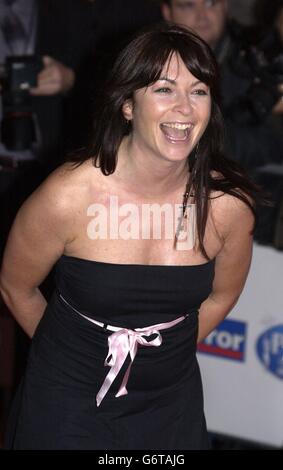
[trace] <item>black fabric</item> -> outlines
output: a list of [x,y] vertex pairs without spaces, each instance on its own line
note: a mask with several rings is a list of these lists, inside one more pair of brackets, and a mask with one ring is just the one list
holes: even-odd
[[[78,0],[37,0],[38,6],[38,22],[35,51],[38,56],[48,55],[76,71],[77,80],[76,85],[81,92],[82,88],[80,84],[80,69],[90,53],[93,46],[93,35],[91,2],[82,2]],[[69,129],[63,126],[66,115],[66,107],[72,95],[57,94],[53,96],[40,96],[32,97],[32,105],[37,115],[42,137],[42,147],[40,155],[40,159],[49,172],[62,163]],[[71,132],[80,132],[80,122],[76,120],[77,126]]]
[[[203,300],[210,294],[214,272],[214,262],[193,266],[153,266],[104,263],[63,256],[57,264],[57,288],[33,337],[26,373],[13,405],[6,438],[6,448],[23,449],[103,449],[108,450],[151,449],[207,449],[209,445],[203,408],[203,398],[201,378],[196,356],[196,341],[198,329],[198,309]],[[59,298],[59,290],[71,304],[90,317],[118,326],[130,328],[149,326],[161,321],[166,322],[188,312],[187,318],[173,327],[161,331],[162,343],[159,347],[139,347],[131,371],[127,387],[128,395],[115,397],[129,362],[129,356],[99,407],[97,408],[95,398],[109,370],[104,364],[108,349],[107,337],[113,333],[93,324],[76,313]]]
[[280,207],[283,200],[283,172],[281,167],[274,165],[274,167],[268,166],[259,169],[254,175],[255,181],[264,188],[268,193],[272,206],[264,206],[258,208],[258,222],[254,237],[257,242],[261,244],[274,246],[277,248],[282,247],[283,243],[278,240],[277,228],[281,218]]
[[[226,146],[226,155],[235,160],[246,170],[251,173],[257,168],[269,163],[283,163],[283,144],[282,121],[281,116],[272,116],[271,109],[265,111],[260,118],[254,114],[254,107],[260,106],[255,83],[255,75],[249,62],[241,52],[242,46],[240,39],[233,34],[233,30],[229,28],[226,34],[219,43],[215,51],[216,56],[220,65],[221,79],[222,111],[224,116],[227,137]],[[271,83],[268,92],[272,94],[273,87]],[[264,100],[264,94],[262,89],[261,96]]]
[[23,53],[23,44],[25,45],[27,38],[27,34],[21,19],[14,11],[12,8],[11,3],[6,1],[7,6],[4,10],[5,14],[1,21],[2,30],[7,44],[13,53],[15,55]]
[[89,48],[90,52],[80,66],[77,75],[78,79],[72,92],[72,98],[68,103],[68,121],[66,127],[74,130],[68,133],[67,150],[71,151],[79,149],[91,143],[93,138],[93,123],[95,119],[99,119],[100,107],[100,100],[104,93],[104,89],[107,78],[119,53],[139,30],[161,20],[161,15],[159,3],[152,0],[95,0],[95,2],[88,2],[91,6],[91,13],[85,24],[88,31],[88,24],[92,24],[90,28],[92,35],[88,42],[93,46]]

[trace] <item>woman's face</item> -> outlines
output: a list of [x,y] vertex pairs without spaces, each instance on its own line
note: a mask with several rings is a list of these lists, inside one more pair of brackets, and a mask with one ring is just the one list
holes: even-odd
[[159,80],[149,87],[140,89],[135,92],[133,101],[127,101],[122,108],[125,118],[132,121],[132,142],[146,154],[150,152],[163,159],[173,162],[185,161],[204,132],[210,119],[211,107],[211,99],[209,87],[191,74],[180,57],[174,54],[170,62],[166,64]]

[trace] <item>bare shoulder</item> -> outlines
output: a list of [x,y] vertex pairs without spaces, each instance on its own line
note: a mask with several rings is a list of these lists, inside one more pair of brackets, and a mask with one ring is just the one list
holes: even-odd
[[87,163],[75,168],[70,164],[64,164],[51,174],[24,203],[18,212],[10,231],[4,254],[2,279],[5,279],[6,285],[15,286],[27,289],[38,287],[55,263],[64,252],[66,246],[76,239],[79,224],[77,215],[85,200],[90,180],[94,180],[89,175],[91,168]]
[[91,161],[87,161],[78,167],[71,163],[65,163],[52,172],[30,197],[26,202],[26,206],[33,206],[40,205],[47,212],[54,215],[58,214],[60,217],[69,216],[76,213],[84,203],[90,191],[90,184],[94,184],[96,171],[91,172],[94,168]]
[[[232,233],[236,233],[240,230],[247,233],[251,231],[254,225],[254,215],[248,204],[239,198],[233,195],[219,191],[213,191],[210,196],[210,210],[211,216],[221,237],[224,239]],[[237,192],[246,198],[252,206],[253,202],[249,195],[238,189]]]
[[62,165],[50,174],[35,193],[35,196],[41,198],[54,202],[56,207],[66,209],[69,207],[69,203],[72,202],[71,207],[76,206],[84,196],[88,188],[89,180],[88,176],[89,170],[89,162],[86,162],[78,167],[71,163],[66,163]]
[[43,227],[51,233],[54,231],[66,242],[71,240],[75,235],[74,231],[75,221],[83,206],[89,191],[90,180],[91,162],[87,162],[77,167],[70,163],[63,164],[50,174],[46,179],[25,202],[17,214],[16,221],[18,225],[27,225],[36,232],[41,231]]

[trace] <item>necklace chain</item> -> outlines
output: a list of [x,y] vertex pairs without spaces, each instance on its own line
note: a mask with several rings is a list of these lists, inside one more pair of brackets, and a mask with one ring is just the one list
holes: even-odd
[[192,198],[193,183],[195,179],[196,173],[196,169],[194,169],[191,179],[189,177],[189,181],[187,182],[186,189],[183,195],[182,208],[182,214],[180,215],[178,224],[175,236],[175,240],[174,244],[176,248],[180,232],[183,230],[183,219],[187,219],[187,213],[186,213],[188,202],[191,196]]

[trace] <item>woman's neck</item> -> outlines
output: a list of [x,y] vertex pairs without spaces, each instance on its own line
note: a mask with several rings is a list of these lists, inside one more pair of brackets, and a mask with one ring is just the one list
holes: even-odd
[[149,196],[161,196],[169,193],[173,193],[185,188],[189,175],[189,170],[187,162],[172,162],[159,159],[154,155],[146,154],[139,149],[129,138],[124,138],[120,146],[118,153],[118,160],[115,172],[116,177],[125,184],[128,188],[136,193],[140,191]]

